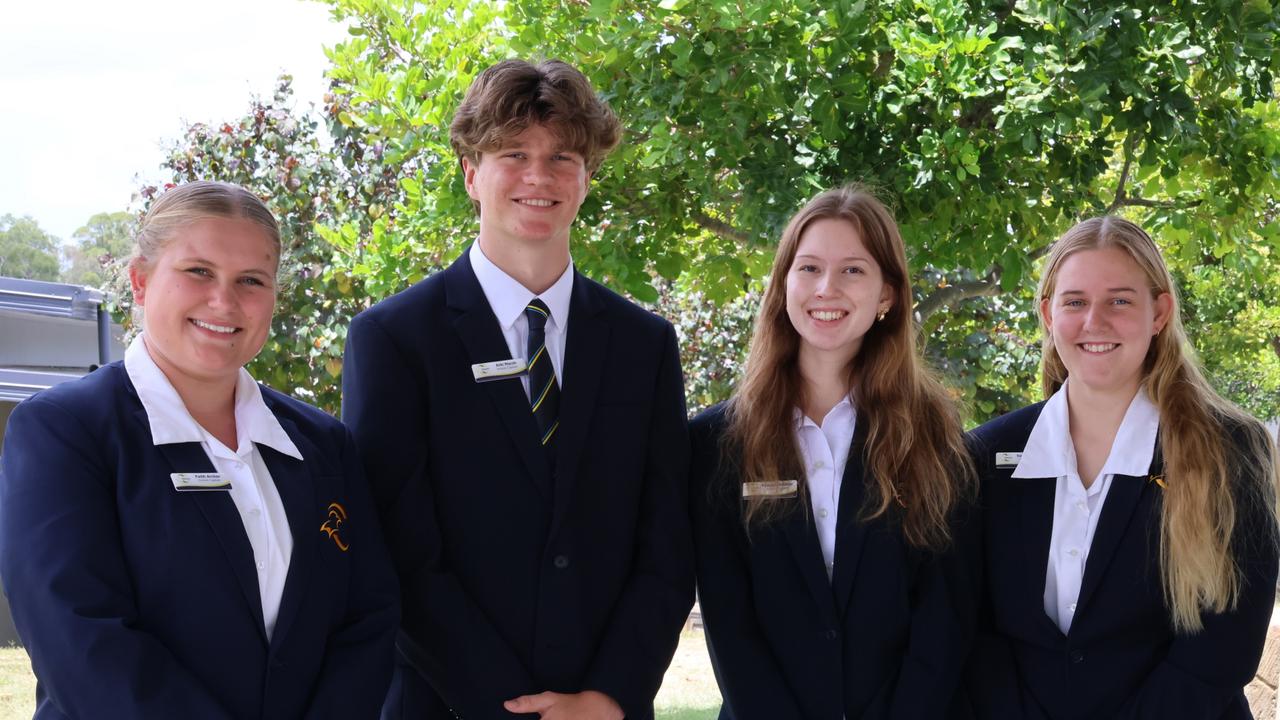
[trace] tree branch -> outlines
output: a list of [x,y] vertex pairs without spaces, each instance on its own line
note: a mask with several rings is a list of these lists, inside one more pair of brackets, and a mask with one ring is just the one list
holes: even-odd
[[944,307],[974,297],[997,295],[1000,289],[999,282],[1000,272],[998,267],[994,267],[984,277],[975,280],[951,284],[936,290],[923,299],[916,305],[915,312],[919,323],[923,324],[931,315]]
[[1280,336],[1272,336],[1269,340],[1271,346],[1275,354],[1280,358]]
[[1137,135],[1131,130],[1126,137],[1123,150],[1124,158],[1120,175],[1117,185],[1115,197],[1104,213],[1108,215],[1113,213],[1119,208],[1127,204],[1127,184],[1131,171]]
[[746,233],[721,220],[712,217],[704,213],[699,212],[692,218],[697,225],[717,235],[744,245],[750,241],[750,236]]

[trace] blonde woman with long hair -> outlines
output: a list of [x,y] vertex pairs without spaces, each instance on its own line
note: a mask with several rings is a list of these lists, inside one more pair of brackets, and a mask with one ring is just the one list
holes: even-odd
[[699,592],[709,648],[724,701],[720,717],[735,720],[937,718],[948,716],[975,624],[977,542],[965,542],[972,475],[957,413],[942,387],[924,367],[915,347],[911,286],[902,239],[889,211],[868,192],[844,187],[819,194],[793,217],[782,235],[752,337],[745,375],[731,400],[701,413],[692,423],[693,457],[691,484]]
[[1042,384],[1046,400],[1000,418],[975,431],[984,513],[986,575],[982,638],[972,663],[970,687],[980,718],[1173,718],[1234,720],[1252,717],[1242,689],[1257,667],[1272,610],[1277,577],[1276,464],[1275,445],[1262,425],[1219,396],[1199,371],[1181,324],[1175,286],[1156,245],[1140,227],[1116,216],[1080,222],[1055,243],[1047,259],[1038,292],[1043,338]]

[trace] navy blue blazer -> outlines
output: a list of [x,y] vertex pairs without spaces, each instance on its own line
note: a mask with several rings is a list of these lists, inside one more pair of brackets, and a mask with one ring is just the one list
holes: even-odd
[[[263,387],[263,399],[306,460],[299,461],[265,446],[258,446],[283,502],[294,543],[278,619],[268,643],[252,550],[234,502],[225,491],[176,492],[170,473],[215,471],[199,442],[153,446],[146,412],[119,361],[21,402],[10,416],[0,469],[0,572],[16,625],[38,681],[36,718],[226,719],[363,718],[374,716],[389,682],[394,632],[398,616],[395,578],[380,538],[354,446],[342,425],[322,412]],[[345,518],[334,518],[331,503],[341,504]]]
[[1161,489],[1152,479],[1164,472],[1158,448],[1148,477],[1115,475],[1095,531],[1070,632],[1064,635],[1044,612],[1043,600],[1057,478],[1029,479],[1011,478],[1015,466],[996,467],[995,452],[1021,452],[1045,403],[1038,403],[999,418],[973,431],[982,486],[986,575],[980,634],[967,681],[979,717],[1002,720],[1135,719],[1245,720],[1251,716],[1243,691],[1258,666],[1273,605],[1278,569],[1277,551],[1269,512],[1255,502],[1239,502],[1234,549],[1245,580],[1236,610],[1222,614],[1204,613],[1202,631],[1194,635],[1175,635],[1163,597],[1159,562]]
[[954,699],[975,627],[979,580],[977,522],[968,508],[957,513],[952,548],[941,554],[920,551],[907,545],[895,518],[858,521],[867,481],[864,468],[866,422],[857,423],[840,490],[833,578],[829,582],[811,512],[801,507],[778,522],[746,533],[741,520],[740,472],[722,456],[721,445],[726,428],[724,403],[699,414],[690,425],[692,443],[691,500],[697,564],[698,595],[713,665],[723,698],[721,720],[864,720],[966,717],[965,705]]
[[471,365],[510,358],[502,332],[464,253],[453,265],[359,315],[349,329],[344,370],[344,415],[362,452],[402,589],[403,617],[399,664],[383,717],[452,718],[451,711],[468,720],[509,717],[501,702],[530,692],[599,690],[619,702],[629,719],[651,718],[656,694],[692,602],[693,577],[686,502],[688,441],[679,358],[672,325],[578,274],[573,279],[554,473],[541,446],[527,397],[518,378],[476,383]]

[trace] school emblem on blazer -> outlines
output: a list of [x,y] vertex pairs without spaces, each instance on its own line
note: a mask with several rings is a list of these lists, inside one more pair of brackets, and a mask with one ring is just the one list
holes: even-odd
[[1153,482],[1162,490],[1166,489],[1167,485],[1166,484],[1163,474],[1154,474],[1149,476],[1149,482]]
[[347,513],[341,504],[334,502],[328,505],[328,516],[326,520],[320,527],[320,531],[328,535],[342,552],[348,551],[349,546],[341,536],[341,529],[347,518]]

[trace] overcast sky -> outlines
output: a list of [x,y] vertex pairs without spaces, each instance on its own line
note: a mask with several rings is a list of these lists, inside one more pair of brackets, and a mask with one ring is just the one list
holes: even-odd
[[276,77],[284,70],[295,76],[295,106],[319,105],[326,85],[322,74],[328,63],[322,49],[347,37],[342,27],[330,21],[328,5],[298,0],[225,0],[198,2],[191,0],[54,0],[30,2],[4,0],[0,13],[0,214],[31,215],[44,229],[65,240],[95,212],[126,210],[140,182],[161,180],[162,142],[179,137],[184,122],[219,122],[240,117],[252,95],[270,96]]

